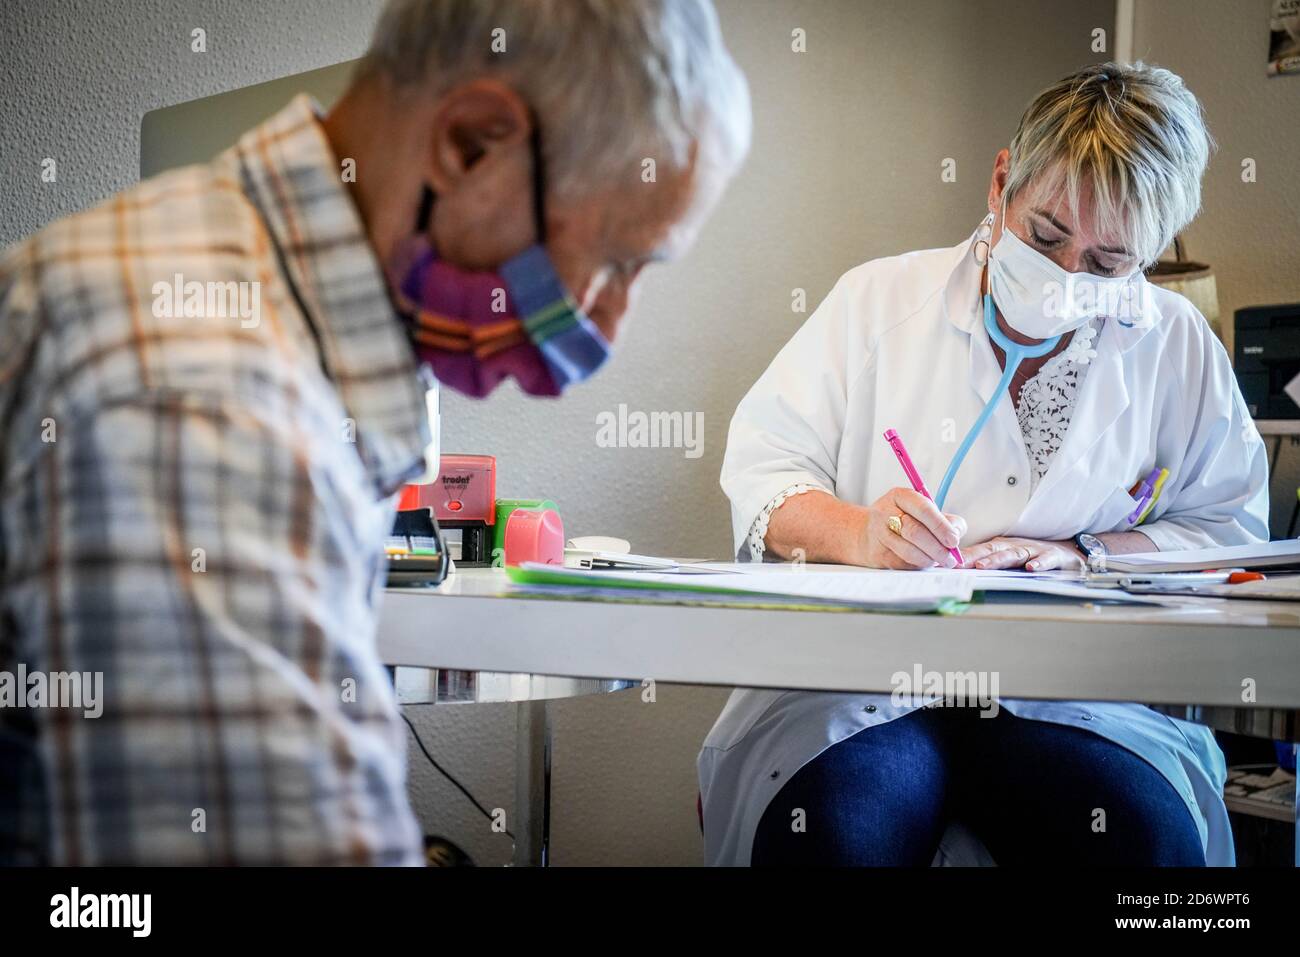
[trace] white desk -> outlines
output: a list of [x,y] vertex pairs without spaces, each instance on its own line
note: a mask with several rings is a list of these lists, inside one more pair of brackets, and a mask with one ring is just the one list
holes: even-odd
[[[1242,715],[1258,717],[1268,736],[1297,740],[1296,713],[1300,711],[1300,604],[1197,599],[1177,608],[1124,605],[1080,605],[1035,599],[991,600],[957,616],[880,614],[848,611],[819,612],[654,605],[635,602],[603,603],[520,597],[501,570],[462,570],[437,589],[391,589],[385,594],[379,632],[380,657],[388,665],[592,678],[617,678],[687,684],[874,692],[891,692],[891,675],[920,663],[926,671],[996,671],[1003,697],[1075,700],[1114,700],[1202,707],[1195,715],[1218,715],[1242,731]],[[1253,706],[1243,707],[1242,686],[1248,678],[1256,684]],[[544,702],[534,714],[545,720]]]

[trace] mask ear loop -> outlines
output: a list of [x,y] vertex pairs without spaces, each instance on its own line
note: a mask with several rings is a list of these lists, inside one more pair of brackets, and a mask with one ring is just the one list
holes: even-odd
[[[409,300],[402,286],[402,279],[390,275],[391,297],[396,313],[410,329],[416,325],[418,308],[417,304]],[[435,198],[435,194],[427,184],[423,184],[420,201],[415,219],[414,236],[424,237],[428,242],[428,230]],[[431,240],[428,245],[432,246]]]
[[534,114],[531,118],[533,126],[530,138],[530,144],[532,152],[533,172],[532,194],[536,236],[538,245],[545,245],[547,230],[545,212],[545,184],[546,180],[540,130],[540,126]]
[[415,228],[417,234],[423,235],[427,234],[436,195],[428,185],[423,184],[420,203],[417,213]]
[[[531,191],[535,229],[538,243],[544,244],[546,236],[545,201],[545,180],[540,131],[540,127],[534,116],[530,113],[532,128],[530,135],[530,147],[532,154],[532,186]],[[427,234],[435,201],[435,194],[427,184],[423,184],[421,197],[416,219],[415,229],[418,234]]]

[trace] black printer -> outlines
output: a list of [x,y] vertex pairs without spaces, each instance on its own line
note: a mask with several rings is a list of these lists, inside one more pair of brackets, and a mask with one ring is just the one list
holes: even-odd
[[1240,309],[1235,312],[1235,334],[1234,365],[1239,386],[1252,417],[1260,419],[1300,419],[1300,408],[1284,391],[1285,387],[1300,374],[1300,303],[1258,306]]

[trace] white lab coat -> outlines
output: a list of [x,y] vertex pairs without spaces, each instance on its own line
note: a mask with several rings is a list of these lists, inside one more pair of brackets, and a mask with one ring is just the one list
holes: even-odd
[[[743,399],[732,420],[720,482],[732,505],[735,544],[742,554],[749,529],[763,508],[791,485],[808,484],[850,502],[868,504],[906,480],[881,433],[897,428],[922,476],[935,488],[962,438],[996,387],[1001,372],[982,324],[978,268],[968,241],[954,248],[922,251],[874,261],[848,271]],[[1031,496],[1029,458],[1012,403],[1006,393],[955,478],[944,509],[968,520],[965,546],[1002,534],[1060,541],[1078,533],[1122,530],[1134,504],[1127,489],[1158,464],[1171,470],[1163,494],[1141,530],[1162,550],[1267,540],[1267,468],[1265,448],[1240,395],[1226,354],[1201,315],[1182,296],[1154,287],[1155,321],[1144,327],[1105,322],[1061,449]],[[736,689],[708,736],[697,761],[704,807],[706,860],[713,864],[748,864],[756,826],[770,800],[799,768],[836,742],[912,711],[882,695]],[[1163,716],[1140,704],[1006,700],[1001,705],[1020,717],[1086,728],[1122,745],[1158,768],[1184,798],[1200,829],[1209,864],[1230,865],[1235,859],[1221,791],[1227,769],[1210,730]]]

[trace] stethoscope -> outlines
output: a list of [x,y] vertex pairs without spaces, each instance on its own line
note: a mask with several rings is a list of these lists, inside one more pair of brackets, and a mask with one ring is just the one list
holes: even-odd
[[991,397],[959,446],[945,473],[934,500],[939,509],[943,509],[947,494],[960,466],[1009,386],[1020,364],[1027,359],[1039,358],[1051,352],[1059,343],[1062,336],[1057,336],[1034,345],[1016,343],[1006,336],[996,322],[996,312],[991,292],[984,292],[983,297],[984,326],[991,340],[1003,351],[1005,358],[1003,374]]

